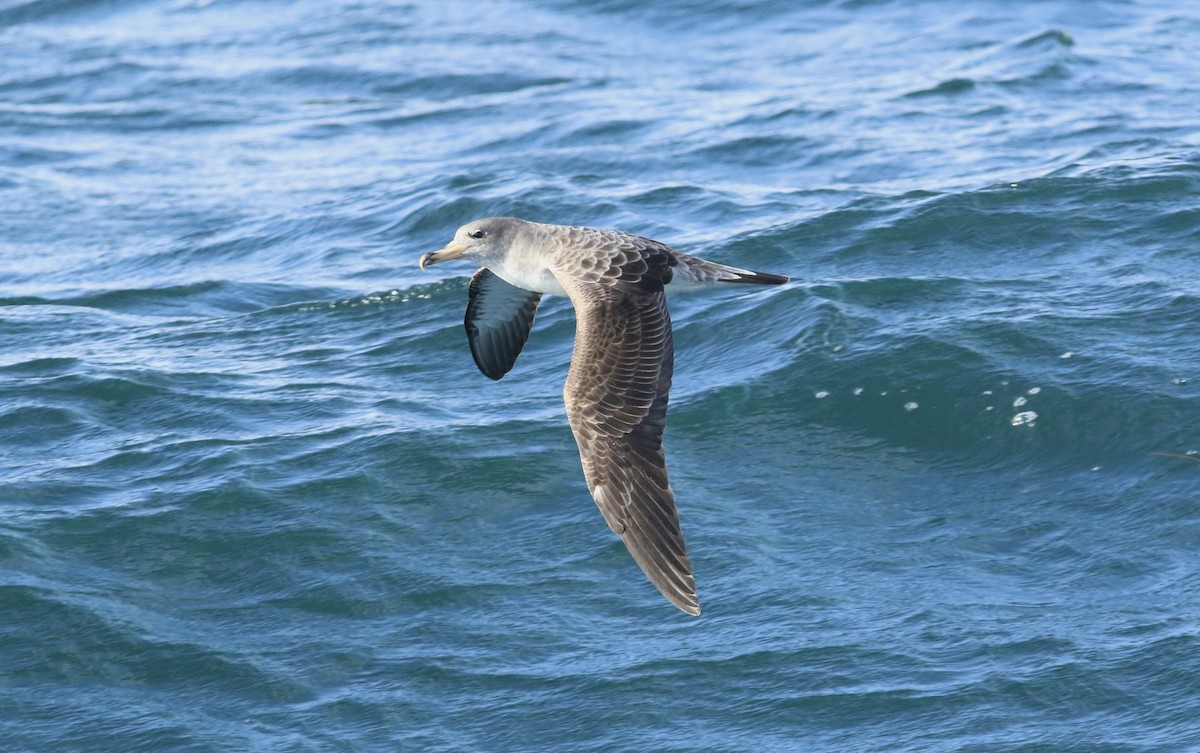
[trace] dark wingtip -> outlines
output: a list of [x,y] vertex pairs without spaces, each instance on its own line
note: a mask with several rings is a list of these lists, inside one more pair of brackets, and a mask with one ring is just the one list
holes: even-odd
[[679,588],[677,584],[672,584],[651,579],[652,583],[671,604],[681,611],[689,615],[696,616],[700,615],[701,609],[697,595],[689,577],[689,587]]
[[494,381],[498,381],[507,374],[510,369],[506,368],[501,364],[488,359],[484,357],[473,348],[472,355],[477,366],[481,373]]

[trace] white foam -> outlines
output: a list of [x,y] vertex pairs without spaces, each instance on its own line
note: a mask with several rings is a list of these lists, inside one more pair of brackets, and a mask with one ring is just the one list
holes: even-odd
[[1036,412],[1032,411],[1024,411],[1016,414],[1012,417],[1011,422],[1012,426],[1033,425],[1038,416]]

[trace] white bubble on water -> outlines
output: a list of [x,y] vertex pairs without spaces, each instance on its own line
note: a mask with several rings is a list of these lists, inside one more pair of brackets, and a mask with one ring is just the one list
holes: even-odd
[[853,389],[853,395],[857,396],[862,394],[864,390],[863,389],[862,387],[858,387]]
[[1074,353],[1069,351],[1062,353],[1059,357],[1062,359],[1068,359],[1072,357],[1073,357]]
[[904,407],[905,410],[910,412],[916,410],[919,406],[917,402],[910,401],[905,404]]
[[1012,426],[1033,425],[1037,418],[1037,413],[1033,411],[1024,411],[1014,415],[1011,420]]
[[1027,394],[1033,396],[1031,395],[1036,395],[1040,393],[1041,389],[1040,387],[1034,387],[1027,390]]
[[1023,406],[1028,402],[1026,398],[1022,396],[1016,398],[1013,402],[1013,407],[1019,407]]
[[829,391],[822,390],[815,393],[815,397],[818,399],[824,399],[830,395]]

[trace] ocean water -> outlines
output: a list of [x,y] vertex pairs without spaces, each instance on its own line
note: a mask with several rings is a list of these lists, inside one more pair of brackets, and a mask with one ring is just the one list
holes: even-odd
[[[276,0],[0,0],[0,751],[665,751],[1200,752],[1200,4],[1178,0],[671,2],[564,0],[285,2]],[[705,291],[671,298],[678,352],[666,449],[705,613],[694,619],[674,610],[645,580],[589,499],[560,399],[575,327],[568,303],[548,298],[517,368],[497,384],[475,371],[461,327],[469,265],[415,266],[468,219],[496,214],[627,229],[710,259],[793,276],[786,287]]]

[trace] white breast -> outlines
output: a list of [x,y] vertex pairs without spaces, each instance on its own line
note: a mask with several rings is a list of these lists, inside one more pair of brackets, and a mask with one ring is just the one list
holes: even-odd
[[494,273],[510,284],[531,291],[566,297],[567,293],[545,264],[542,256],[538,254],[515,254],[510,252],[500,264],[490,263],[486,265]]

